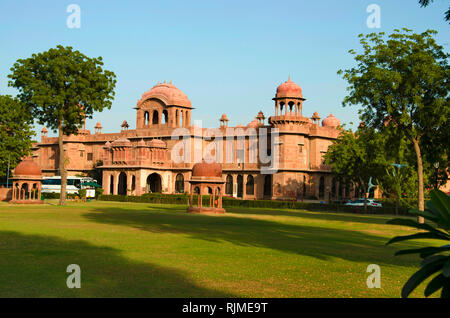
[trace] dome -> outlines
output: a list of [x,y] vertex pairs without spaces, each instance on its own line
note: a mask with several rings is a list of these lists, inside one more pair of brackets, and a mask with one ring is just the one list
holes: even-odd
[[311,118],[311,119],[315,120],[319,120],[320,118],[319,113],[318,115],[317,111],[316,110]]
[[39,176],[39,178],[42,174],[42,170],[31,158],[27,158],[18,164],[14,170],[14,176]]
[[123,138],[120,138],[111,143],[112,148],[113,147],[116,147],[131,146],[131,142],[127,138],[121,137]]
[[165,142],[159,139],[153,139],[149,142],[149,146],[152,147],[162,148],[166,148],[167,146]]
[[190,101],[186,95],[180,90],[171,83],[162,83],[156,85],[148,91],[143,94],[139,102],[142,102],[146,100],[151,98],[155,98],[161,100],[167,105],[172,105],[188,107],[192,107]]
[[259,126],[259,124],[257,120],[258,119],[254,119],[254,120],[250,122],[247,126],[247,127],[251,128],[255,128]]
[[44,126],[41,131],[43,133],[47,133],[48,131],[45,126]]
[[289,77],[288,81],[287,81],[277,87],[276,98],[290,97],[293,98],[303,98],[302,91],[301,87],[297,84],[293,82],[292,82]]
[[340,125],[340,121],[334,116],[330,113],[330,115],[322,121],[322,126],[325,127],[338,127]]
[[219,163],[208,163],[204,161],[202,163],[198,163],[193,166],[192,173],[192,177],[209,177],[222,178],[222,165]]
[[226,115],[227,114],[223,114],[220,119],[220,121],[228,121],[228,119]]
[[144,140],[142,138],[137,144],[138,147],[146,147],[147,146]]
[[97,125],[96,123],[95,128],[102,128],[101,124],[99,123],[101,122],[97,122]]

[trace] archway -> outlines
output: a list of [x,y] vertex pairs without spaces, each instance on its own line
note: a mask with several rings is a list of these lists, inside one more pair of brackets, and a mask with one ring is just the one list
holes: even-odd
[[320,176],[319,183],[319,198],[322,199],[324,198],[325,186],[325,181],[323,175],[321,178]]
[[145,111],[144,116],[144,126],[147,126],[149,123],[149,115],[148,111]]
[[165,110],[164,109],[163,114],[162,118],[164,119],[164,124],[168,124],[168,114],[167,110]]
[[228,195],[232,195],[233,193],[233,179],[231,175],[227,175],[226,181],[225,192]]
[[177,174],[175,184],[175,192],[178,193],[184,193],[184,176],[181,174]]
[[246,190],[246,194],[249,195],[254,195],[254,179],[252,175],[250,175],[247,177]]
[[118,194],[121,195],[127,195],[127,177],[125,173],[123,172],[122,171],[119,175],[118,184]]
[[237,180],[237,197],[238,197],[242,198],[243,196],[243,177],[242,175],[238,175]]
[[153,113],[152,120],[152,124],[159,124],[159,114],[157,110],[154,110]]
[[162,192],[162,184],[161,177],[160,175],[156,173],[153,173],[149,175],[147,179],[147,192],[154,193],[158,193]]
[[110,189],[110,194],[114,194],[114,177],[112,174],[110,177],[110,187],[109,191]]
[[264,196],[272,196],[272,175],[266,175],[264,179]]

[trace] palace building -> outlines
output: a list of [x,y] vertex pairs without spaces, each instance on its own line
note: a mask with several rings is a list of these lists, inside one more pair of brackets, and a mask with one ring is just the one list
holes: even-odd
[[[340,134],[340,121],[331,114],[321,121],[319,114],[307,108],[301,87],[289,79],[276,88],[273,114],[267,118],[261,111],[245,126],[228,127],[228,117],[217,113],[220,124],[214,129],[230,141],[233,147],[227,147],[225,140],[221,145],[208,136],[207,129],[192,124],[191,113],[194,109],[188,97],[171,83],[159,83],[143,94],[136,104],[136,128],[132,130],[126,120],[122,123],[120,133],[102,133],[102,125],[98,122],[93,133],[83,127],[77,135],[64,136],[64,149],[66,153],[68,175],[86,174],[96,167],[102,171],[102,186],[105,194],[140,195],[150,192],[175,193],[190,192],[190,183],[194,164],[202,161],[202,156],[195,158],[195,148],[205,149],[214,144],[212,154],[221,152],[217,146],[223,147],[222,175],[225,195],[246,199],[315,199],[323,200],[351,198],[360,193],[350,184],[340,183],[332,177],[330,167],[323,164],[323,156],[332,142]],[[48,137],[44,126],[40,143],[35,144],[33,150],[33,160],[41,167],[43,176],[58,176],[58,137]],[[260,134],[264,130],[270,132],[278,128],[277,149],[277,166],[271,175],[261,171],[266,164],[259,159],[253,162],[250,157],[259,154],[261,147],[253,147],[247,131],[253,131],[257,143],[261,143]],[[173,160],[173,151],[186,158],[185,148],[175,149],[182,138],[191,150],[187,159],[182,162]],[[172,138],[176,129],[184,134],[179,140]],[[267,155],[274,155],[271,147],[267,151]],[[274,139],[269,138],[268,147]]]

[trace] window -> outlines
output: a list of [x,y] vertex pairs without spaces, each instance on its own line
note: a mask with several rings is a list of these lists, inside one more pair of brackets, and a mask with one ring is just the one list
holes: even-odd
[[226,179],[225,193],[228,195],[232,195],[233,193],[233,179],[231,175],[228,175]]
[[93,153],[87,153],[87,160],[89,161],[93,161]]
[[175,192],[178,193],[184,193],[184,178],[182,174],[177,174],[175,184]]

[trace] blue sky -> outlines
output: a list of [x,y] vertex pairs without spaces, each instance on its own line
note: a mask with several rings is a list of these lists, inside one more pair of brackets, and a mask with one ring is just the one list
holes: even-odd
[[[341,103],[346,93],[346,83],[335,73],[354,64],[348,49],[359,48],[357,34],[383,31],[390,34],[395,28],[407,27],[418,33],[430,28],[439,31],[438,40],[447,50],[450,39],[450,25],[442,19],[449,5],[450,0],[437,0],[427,8],[421,8],[416,0],[374,1],[352,0],[340,1],[336,0],[308,1],[304,0],[264,1],[229,0],[189,1],[168,1],[42,0],[38,1],[2,0],[0,4],[0,94],[16,94],[15,90],[7,87],[9,69],[17,59],[29,57],[33,53],[44,51],[59,44],[71,46],[91,57],[103,56],[106,68],[117,74],[116,96],[111,109],[95,114],[93,119],[87,121],[87,128],[92,130],[97,121],[101,122],[104,132],[118,132],[124,119],[135,129],[135,105],[140,96],[160,81],[168,80],[186,93],[195,108],[191,120],[203,120],[203,127],[217,127],[222,113],[226,113],[232,125],[249,123],[261,109],[267,117],[274,113],[273,99],[277,85],[287,80],[288,76],[302,87],[304,96],[307,100],[304,104],[304,114],[310,116],[316,110],[322,118],[332,113],[344,123],[359,122],[356,107],[343,108]],[[73,3],[81,7],[81,29],[69,29],[66,24],[67,6]],[[369,14],[365,9],[373,2],[381,7],[381,29],[369,29],[365,23]]]

